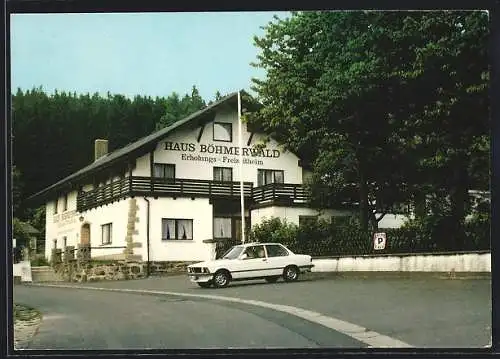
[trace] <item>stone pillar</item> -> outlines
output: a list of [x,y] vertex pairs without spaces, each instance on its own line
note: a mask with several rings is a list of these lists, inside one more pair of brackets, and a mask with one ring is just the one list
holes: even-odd
[[64,262],[68,262],[74,260],[75,257],[74,254],[75,247],[73,246],[67,246],[64,250]]
[[137,212],[138,208],[136,198],[129,199],[129,208],[127,222],[126,243],[126,247],[123,252],[125,256],[125,261],[130,261],[137,260],[136,256],[134,256],[134,252],[133,247],[134,249],[133,237],[137,232],[135,227],[137,218]]
[[62,263],[62,249],[54,248],[53,250],[52,248],[51,259],[51,263],[52,267],[56,266]]
[[91,251],[90,244],[80,244],[78,245],[77,258],[77,265],[79,269],[82,268],[86,267],[86,265],[90,262],[91,258]]

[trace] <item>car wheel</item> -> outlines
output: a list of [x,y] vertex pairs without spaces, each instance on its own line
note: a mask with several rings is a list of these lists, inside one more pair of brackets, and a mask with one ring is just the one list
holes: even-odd
[[205,288],[209,288],[211,286],[211,282],[199,282],[197,283],[200,287]]
[[290,282],[297,281],[299,277],[300,272],[298,268],[297,267],[292,265],[293,266],[287,266],[284,270],[283,274],[283,278],[286,282]]
[[273,276],[271,277],[266,277],[265,280],[269,283],[275,283],[279,278],[279,276]]
[[228,271],[224,270],[219,270],[214,274],[213,283],[216,288],[220,288],[225,287],[229,284],[230,280],[230,276]]

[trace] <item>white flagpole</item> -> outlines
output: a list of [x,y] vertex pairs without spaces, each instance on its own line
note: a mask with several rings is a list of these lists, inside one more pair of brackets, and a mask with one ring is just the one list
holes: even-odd
[[241,109],[241,102],[240,91],[238,91],[238,112],[239,142],[239,152],[240,186],[240,191],[241,213],[241,229],[242,243],[245,243],[245,210],[244,197],[243,174],[243,166],[242,143],[242,132]]

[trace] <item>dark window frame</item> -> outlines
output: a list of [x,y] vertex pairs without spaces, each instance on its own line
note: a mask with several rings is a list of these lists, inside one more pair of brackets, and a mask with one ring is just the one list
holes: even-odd
[[[213,122],[212,129],[213,136],[213,141],[222,142],[233,142],[233,127],[231,122]],[[229,130],[230,135],[230,139],[228,140],[216,139],[215,136],[215,126],[218,125],[226,125],[230,126],[230,132]]]
[[[268,169],[260,168],[256,171],[258,171],[257,178],[257,186],[264,186],[273,183],[283,184],[285,183],[284,170]],[[269,183],[258,184],[261,177],[259,173],[264,172],[264,176],[263,177],[265,183],[266,176],[266,172],[272,172],[273,182]],[[276,174],[277,172],[281,173],[281,174],[283,181],[284,182],[276,182]]]
[[[161,226],[162,224],[161,233],[161,241],[193,241],[194,239],[194,221],[193,219],[185,218],[161,218]],[[181,221],[190,221],[191,223],[191,238],[177,238],[178,226],[178,222]],[[164,235],[163,230],[163,222],[166,221],[174,221],[174,237],[170,236],[170,238],[166,238]]]
[[[150,175],[154,178],[167,179],[175,179],[176,177],[176,165],[172,163],[160,163],[156,162],[154,163],[153,164],[153,173]],[[172,178],[165,176],[166,172],[166,169],[169,167],[173,167],[173,176]],[[162,168],[163,176],[156,176],[156,166],[162,166]]]
[[[101,245],[107,245],[112,244],[112,229],[113,227],[111,221],[110,223],[106,223],[102,225],[101,226]],[[109,238],[105,243],[104,234],[104,229],[105,227],[109,227],[109,232],[108,230]]]
[[[213,169],[213,181],[217,182],[221,182],[226,183],[233,182],[233,168],[231,167],[219,167],[214,166]],[[222,171],[226,170],[230,170],[231,176],[229,177],[231,177],[229,181],[225,181],[224,179],[220,180],[216,180],[215,177],[216,177],[215,174],[216,170],[222,170]],[[224,177],[222,172],[222,178]]]

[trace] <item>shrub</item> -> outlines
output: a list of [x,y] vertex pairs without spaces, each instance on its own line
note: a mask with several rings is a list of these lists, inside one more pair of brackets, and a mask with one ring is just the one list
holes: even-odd
[[487,250],[491,249],[491,234],[490,230],[491,226],[491,218],[489,213],[481,213],[473,215],[470,220],[465,223],[466,244],[465,242],[466,249],[475,250]]
[[47,260],[44,255],[36,255],[31,261],[31,265],[34,266],[49,266],[50,264]]
[[296,248],[297,244],[297,231],[298,227],[294,224],[281,219],[277,217],[266,219],[261,223],[253,226],[249,234],[249,241],[268,242],[276,242],[281,243],[289,247],[293,252],[292,248]]
[[[322,219],[305,222],[299,226],[289,223],[279,218],[268,219],[253,227],[249,234],[250,241],[269,242],[278,242],[284,244],[294,252],[308,254],[312,256],[342,256],[390,253],[394,254],[445,251],[456,250],[451,239],[449,216],[429,216],[423,218],[410,220],[400,228],[392,229],[380,229],[379,232],[385,232],[387,236],[386,250],[375,251],[373,247],[373,234],[362,231],[359,221],[356,217],[333,217],[330,221]],[[490,248],[490,219],[489,214],[478,214],[465,224],[466,242],[461,250],[485,250]]]

